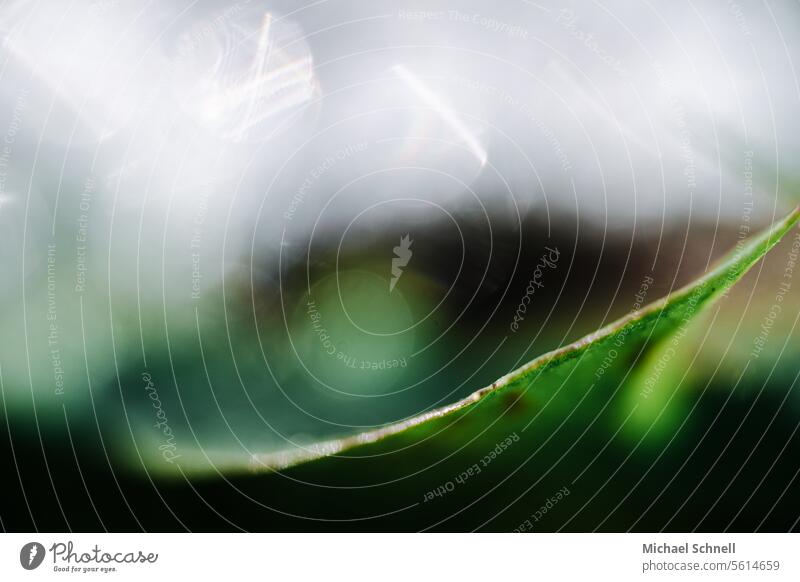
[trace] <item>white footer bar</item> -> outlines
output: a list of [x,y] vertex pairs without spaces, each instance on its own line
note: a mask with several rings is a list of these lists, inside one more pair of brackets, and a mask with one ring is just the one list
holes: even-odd
[[232,581],[255,579],[276,580],[375,581],[451,579],[460,581],[479,580],[667,580],[767,580],[771,581],[800,580],[800,536],[787,534],[319,534],[5,534],[0,537],[0,580],[170,580],[198,576],[198,580],[221,579]]

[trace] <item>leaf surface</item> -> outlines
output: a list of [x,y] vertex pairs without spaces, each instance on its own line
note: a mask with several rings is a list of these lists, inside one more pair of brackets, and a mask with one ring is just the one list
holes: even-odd
[[[795,225],[800,217],[800,207],[767,230],[738,247],[714,268],[690,284],[566,346],[543,355],[457,402],[384,427],[287,451],[255,456],[250,462],[255,471],[279,471],[301,464],[329,457],[332,464],[355,459],[397,464],[402,475],[404,462],[410,454],[421,460],[429,456],[433,464],[443,451],[462,453],[471,448],[478,448],[478,458],[484,458],[483,452],[508,448],[499,446],[528,432],[548,438],[581,406],[604,407],[630,378],[630,373],[649,348],[669,339],[676,346],[683,340],[688,326],[702,310],[727,291]],[[653,396],[650,386],[658,386],[660,377],[637,378],[638,398],[645,402]]]

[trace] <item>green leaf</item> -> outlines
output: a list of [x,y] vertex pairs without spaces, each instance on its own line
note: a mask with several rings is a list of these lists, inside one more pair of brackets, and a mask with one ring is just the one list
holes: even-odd
[[[427,461],[437,463],[443,451],[453,454],[475,449],[471,458],[484,458],[487,451],[505,450],[523,433],[536,433],[548,440],[579,406],[604,407],[629,379],[631,372],[652,346],[661,345],[667,339],[676,346],[682,341],[692,320],[708,305],[727,291],[797,223],[800,213],[799,208],[766,231],[737,248],[717,266],[696,281],[641,309],[626,316],[571,344],[541,356],[458,402],[382,428],[283,452],[258,455],[251,459],[251,468],[258,472],[278,471],[327,457],[323,471],[341,469],[341,463],[361,460],[360,470],[382,464],[384,478],[390,479],[389,473],[396,470],[398,478],[405,478],[410,457],[422,468]],[[643,405],[651,399],[661,380],[654,371],[652,378],[636,379],[640,384],[638,395]]]

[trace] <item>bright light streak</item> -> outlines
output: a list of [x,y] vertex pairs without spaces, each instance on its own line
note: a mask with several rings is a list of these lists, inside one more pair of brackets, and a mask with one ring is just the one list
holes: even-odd
[[[310,55],[304,55],[287,62],[287,55],[274,46],[277,40],[273,31],[273,16],[267,12],[261,19],[261,26],[256,41],[242,73],[232,80],[224,71],[216,71],[214,76],[198,87],[203,96],[198,96],[199,112],[204,121],[233,128],[220,131],[225,136],[240,142],[246,138],[250,130],[262,122],[280,113],[304,105],[313,95],[315,90],[313,60]],[[240,52],[248,52],[245,47]]]
[[474,134],[445,102],[439,96],[403,65],[396,65],[391,69],[411,87],[414,92],[428,105],[439,113],[443,119],[450,127],[465,143],[469,149],[476,157],[482,166],[487,162],[487,153]]
[[262,26],[257,49],[253,65],[252,78],[255,85],[255,90],[251,92],[251,98],[245,118],[238,131],[237,139],[242,140],[246,135],[247,130],[254,124],[251,120],[257,103],[260,98],[262,93],[263,83],[258,83],[258,80],[267,69],[272,45],[269,39],[272,17],[270,13],[266,13],[263,18]]

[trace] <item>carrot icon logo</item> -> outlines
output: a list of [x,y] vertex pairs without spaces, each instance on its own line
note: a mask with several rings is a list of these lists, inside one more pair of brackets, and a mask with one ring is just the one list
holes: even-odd
[[413,242],[410,238],[410,235],[407,234],[400,239],[400,245],[393,247],[394,255],[391,264],[391,279],[389,285],[390,294],[393,290],[403,272],[403,268],[408,264],[412,256],[412,252],[410,248]]
[[45,549],[43,545],[37,542],[29,542],[23,546],[20,552],[20,562],[23,568],[27,570],[32,570],[38,567],[44,559],[45,555]]

